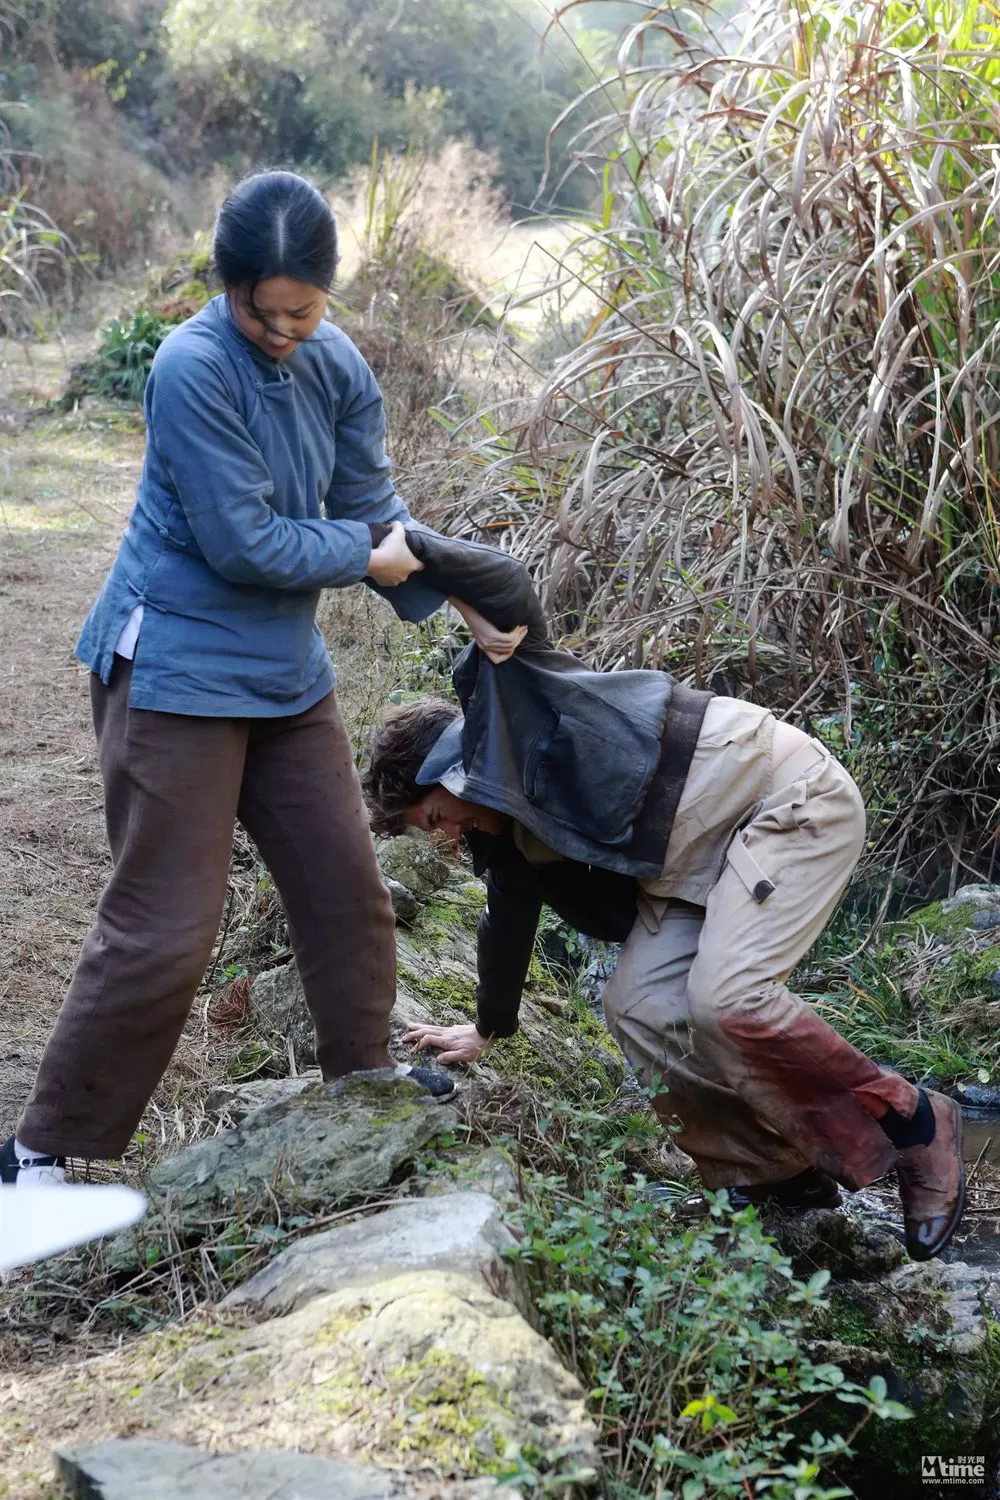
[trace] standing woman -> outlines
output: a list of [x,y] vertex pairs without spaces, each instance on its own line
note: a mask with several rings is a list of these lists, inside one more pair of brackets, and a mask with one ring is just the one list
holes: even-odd
[[[423,582],[400,523],[410,518],[392,483],[381,394],[359,350],[323,316],[337,260],[335,224],[318,190],[294,174],[274,171],[245,180],[224,203],[217,220],[213,251],[225,291],[169,336],[156,355],[146,391],[147,451],[137,498],[119,553],[76,646],[90,679],[113,868],[15,1135],[0,1150],[0,1180],[26,1187],[61,1181],[64,1156],[102,1159],[121,1157],[178,1041],[215,941],[224,904],[235,821],[243,823],[276,881],[316,1032],[318,1060],[325,1078],[389,1065],[388,1020],[395,993],[394,921],[389,894],[379,874],[349,741],[333,693],[334,671],[314,617],[321,589],[367,582],[385,590],[400,617],[419,621],[444,601]],[[516,645],[467,611],[470,626],[499,654]],[[438,1093],[442,1075],[420,1072],[419,1080]]]

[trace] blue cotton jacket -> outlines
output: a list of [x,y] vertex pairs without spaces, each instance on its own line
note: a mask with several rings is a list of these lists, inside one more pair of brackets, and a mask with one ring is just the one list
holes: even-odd
[[[140,708],[199,716],[273,717],[302,712],[331,691],[335,672],[314,617],[321,589],[355,584],[365,576],[372,544],[368,523],[410,519],[393,485],[384,446],[383,402],[374,375],[345,333],[325,321],[285,362],[274,362],[241,334],[222,295],[169,335],[155,356],[146,392],[147,449],[136,501],[114,564],[76,644],[79,659],[108,683],[118,636],[137,603],[145,606],[133,671],[130,704]],[[423,619],[444,601],[416,575],[385,594],[403,619]]]

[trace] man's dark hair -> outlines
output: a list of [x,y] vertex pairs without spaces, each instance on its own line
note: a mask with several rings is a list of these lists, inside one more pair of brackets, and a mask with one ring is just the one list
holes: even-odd
[[418,785],[416,778],[421,766],[440,736],[459,714],[457,707],[443,698],[430,696],[390,710],[371,738],[369,765],[362,778],[364,793],[370,810],[373,830],[378,834],[395,835],[403,832],[405,812],[430,791],[431,787]]
[[333,214],[323,195],[308,180],[288,171],[268,171],[244,179],[230,192],[219,212],[214,232],[213,255],[218,274],[228,290],[240,289],[251,307],[258,283],[283,275],[328,292],[333,282],[337,263],[337,236]]

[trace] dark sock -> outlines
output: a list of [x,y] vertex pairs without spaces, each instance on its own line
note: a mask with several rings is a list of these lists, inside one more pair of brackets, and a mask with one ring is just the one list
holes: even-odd
[[908,1119],[891,1107],[877,1122],[890,1140],[899,1149],[914,1146],[925,1146],[933,1141],[936,1131],[936,1121],[931,1103],[925,1091],[920,1088],[918,1104],[913,1116]]

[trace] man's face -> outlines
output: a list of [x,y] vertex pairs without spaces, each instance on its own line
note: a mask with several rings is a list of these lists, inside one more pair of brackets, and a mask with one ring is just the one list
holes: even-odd
[[503,814],[479,804],[460,799],[439,783],[406,812],[404,821],[408,826],[428,832],[442,832],[449,840],[458,841],[465,832],[475,830],[496,834],[501,833],[505,820]]

